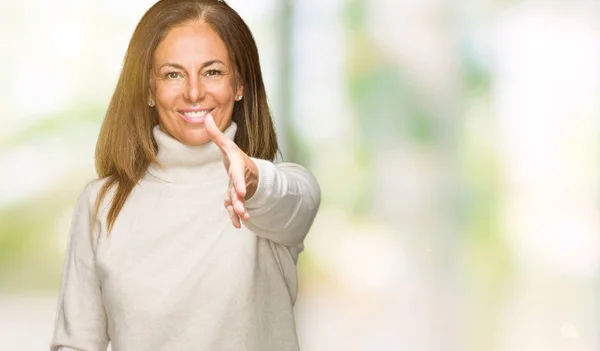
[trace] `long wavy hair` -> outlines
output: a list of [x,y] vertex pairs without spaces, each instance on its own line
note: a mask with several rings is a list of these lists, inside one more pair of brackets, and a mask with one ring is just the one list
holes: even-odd
[[107,234],[109,234],[121,210],[136,184],[141,180],[150,164],[156,162],[157,146],[152,134],[153,127],[158,124],[158,113],[147,105],[152,82],[151,72],[155,50],[172,28],[190,21],[203,20],[213,28],[226,45],[237,76],[244,88],[244,99],[234,103],[232,119],[238,126],[234,141],[248,156],[269,160],[274,159],[278,149],[276,136],[268,104],[261,71],[257,46],[250,30],[238,13],[223,0],[160,0],[145,13],[135,29],[126,52],[122,70],[104,119],[96,146],[95,157],[96,170],[100,178],[107,178],[99,193],[94,210],[97,216],[100,205],[110,189],[116,187],[107,216]]

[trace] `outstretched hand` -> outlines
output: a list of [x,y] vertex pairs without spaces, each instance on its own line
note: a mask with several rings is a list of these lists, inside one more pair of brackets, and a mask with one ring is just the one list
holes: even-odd
[[208,114],[205,118],[204,125],[209,138],[218,146],[223,155],[223,161],[229,177],[229,184],[225,196],[224,204],[228,212],[234,227],[241,228],[241,220],[248,220],[250,217],[245,206],[245,200],[250,198],[254,193],[258,185],[258,169],[256,165],[249,156],[238,147],[233,140],[227,138],[216,125],[211,114]]

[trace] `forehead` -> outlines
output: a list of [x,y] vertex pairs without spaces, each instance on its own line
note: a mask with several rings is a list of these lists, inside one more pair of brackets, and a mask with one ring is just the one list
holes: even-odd
[[195,20],[172,28],[158,46],[154,54],[154,63],[159,65],[165,62],[175,62],[184,65],[191,65],[217,59],[229,66],[229,57],[226,45],[213,28],[209,24],[202,20]]

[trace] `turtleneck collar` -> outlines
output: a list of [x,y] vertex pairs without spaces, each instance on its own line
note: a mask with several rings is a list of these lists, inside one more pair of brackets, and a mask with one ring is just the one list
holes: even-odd
[[[198,146],[193,146],[185,145],[162,130],[158,124],[153,129],[153,135],[158,148],[157,160],[159,164],[153,163],[148,167],[148,172],[157,177],[168,182],[198,181],[199,177],[210,168],[215,165],[219,166],[221,170],[224,170],[222,162],[223,156],[219,148],[211,141]],[[231,122],[231,125],[222,132],[229,139],[233,140],[237,129],[235,122]]]

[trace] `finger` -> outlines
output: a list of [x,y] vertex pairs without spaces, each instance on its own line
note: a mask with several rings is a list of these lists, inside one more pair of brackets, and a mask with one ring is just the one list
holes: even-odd
[[236,215],[233,209],[233,206],[230,204],[226,206],[226,209],[230,217],[231,218],[232,218]]
[[237,197],[234,204],[234,209],[237,215],[241,217],[245,217],[246,211],[245,206],[243,202],[240,198],[238,194],[234,195]]
[[238,216],[234,216],[232,222],[235,228],[236,228],[240,229],[241,227],[241,222],[239,217]]
[[243,220],[249,220],[250,218],[247,209],[245,205],[245,200],[244,196],[239,195],[236,190],[232,187],[231,191],[231,195],[230,195],[234,201],[233,205],[237,215]]
[[230,156],[229,176],[231,181],[235,187],[236,193],[242,196],[242,199],[245,195],[247,190],[246,187],[246,167],[243,159],[238,152],[233,152]]
[[241,228],[240,218],[239,217],[235,212],[231,196],[232,193],[233,195],[233,191],[231,186],[229,186],[227,192],[225,193],[224,200],[224,205],[226,209],[227,210],[231,221],[235,228]]
[[233,206],[233,204],[230,193],[230,188],[228,188],[225,194],[224,199],[224,205],[226,209],[229,206]]
[[[240,172],[236,172],[236,167],[230,167],[230,172],[232,173],[231,178],[235,178],[237,180],[231,180],[229,188],[230,192],[229,196],[234,205],[234,209],[241,219],[248,220],[250,217],[245,206],[245,199],[246,189],[245,176],[240,177],[239,174],[244,174]],[[232,175],[237,173],[237,176]]]
[[207,114],[204,121],[204,125],[207,133],[209,137],[221,150],[225,155],[228,155],[228,148],[227,146],[230,140],[227,138],[217,126],[211,114]]
[[227,190],[227,192],[225,202],[225,206],[231,206],[235,214],[236,212],[236,215],[238,211],[240,206],[238,203],[238,199],[237,194],[233,186],[230,184]]
[[236,194],[237,197],[236,202],[234,206],[234,209],[236,213],[241,219],[246,220],[250,219],[250,217],[245,206],[245,203],[244,198]]
[[240,219],[246,221],[250,219],[250,216],[248,212],[246,207],[244,205],[244,212],[240,217]]
[[246,212],[244,203],[241,201],[239,196],[233,186],[230,186],[228,190],[229,190],[229,196],[232,202],[232,205],[234,210],[237,215],[241,216]]
[[239,228],[241,228],[240,218],[236,215],[231,205],[227,206],[227,208],[231,221],[234,227]]

